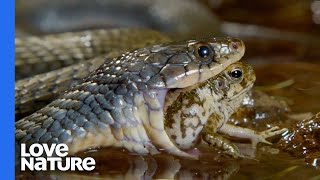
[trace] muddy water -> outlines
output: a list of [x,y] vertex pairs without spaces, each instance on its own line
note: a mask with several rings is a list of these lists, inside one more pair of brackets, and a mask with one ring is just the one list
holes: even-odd
[[[200,160],[195,160],[181,159],[169,155],[163,154],[151,157],[151,156],[128,155],[126,151],[102,148],[91,150],[77,154],[77,156],[91,156],[96,159],[97,164],[96,169],[91,172],[62,172],[40,173],[19,173],[16,179],[28,177],[38,179],[48,178],[53,179],[152,179],[156,178],[173,179],[281,179],[285,178],[298,179],[320,179],[320,172],[319,161],[315,164],[310,163],[303,157],[296,157],[289,154],[278,149],[276,145],[272,146],[259,145],[256,152],[249,144],[243,143],[238,143],[241,152],[252,157],[247,159],[234,159],[223,155],[216,150],[208,149],[204,144],[200,144],[198,148],[193,150],[202,154]],[[250,61],[253,65],[257,75],[257,80],[256,87],[261,88],[266,93],[286,101],[290,109],[290,113],[301,113],[310,112],[315,113],[320,111],[320,65],[316,64],[295,62],[288,63],[256,64]],[[280,126],[292,126],[288,120]],[[264,127],[255,126],[256,129],[263,129]],[[251,122],[246,122],[249,127]],[[282,85],[283,82],[289,82]],[[320,156],[315,158],[319,160]]]

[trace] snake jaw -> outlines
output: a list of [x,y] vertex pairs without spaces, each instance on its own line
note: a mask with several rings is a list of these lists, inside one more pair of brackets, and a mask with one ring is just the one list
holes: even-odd
[[168,90],[169,89],[160,89],[162,90],[157,90],[156,92],[156,96],[158,100],[161,105],[161,106],[164,110],[165,104],[165,98],[167,94]]

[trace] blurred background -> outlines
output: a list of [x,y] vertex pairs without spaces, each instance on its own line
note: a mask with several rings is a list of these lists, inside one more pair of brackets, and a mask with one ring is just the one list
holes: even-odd
[[[16,0],[16,17],[17,37],[26,34],[31,34],[38,35],[98,28],[139,27],[145,27],[150,28],[171,34],[175,37],[184,38],[188,38],[196,36],[215,35],[226,35],[258,40],[257,38],[261,38],[266,42],[263,44],[254,44],[260,42],[252,42],[248,44],[250,48],[255,48],[256,51],[249,51],[248,54],[259,54],[263,52],[269,53],[297,55],[302,56],[319,56],[317,48],[309,46],[319,45],[318,34],[319,36],[320,10],[320,1],[302,0],[287,0],[283,1],[269,0],[262,0],[254,2],[247,0],[160,0],[96,0],[92,1],[82,0],[72,0],[68,1],[58,0],[53,1],[45,0],[32,0],[28,1]],[[276,42],[269,42],[273,40],[279,40]]]
[[[268,95],[284,100],[288,106],[290,113],[316,113],[320,111],[320,1],[312,0],[261,0],[257,1],[247,0],[53,0],[16,0],[16,37],[21,37],[33,35],[42,35],[101,28],[140,27],[153,29],[167,34],[175,40],[209,36],[229,36],[241,38],[246,43],[246,53],[244,57],[244,61],[253,65],[257,75],[256,87]],[[116,152],[110,153],[119,155],[110,157],[103,148],[98,151],[89,151],[82,154],[96,157],[100,168],[91,173],[72,173],[40,174],[42,178],[56,178],[60,179],[81,178],[109,178],[113,179],[148,178],[213,179],[211,178],[254,179],[263,177],[267,179],[280,179],[284,177],[295,179],[308,177],[320,180],[319,171],[320,155],[318,151],[302,158],[285,154],[280,154],[276,156],[266,156],[262,155],[256,160],[247,160],[249,161],[225,159],[221,162],[208,154],[208,159],[197,162],[160,156],[155,158],[127,157]],[[251,122],[236,119],[233,123],[248,126],[252,126]],[[269,124],[268,113],[261,118],[253,118],[257,123],[267,119]],[[21,175],[16,178],[25,179],[30,175]],[[316,137],[319,144],[320,134],[320,129]],[[267,152],[274,152],[273,148],[265,150]],[[305,139],[301,138],[297,143],[301,143]],[[320,120],[318,119],[317,127],[319,128]],[[273,117],[280,116],[276,112]]]

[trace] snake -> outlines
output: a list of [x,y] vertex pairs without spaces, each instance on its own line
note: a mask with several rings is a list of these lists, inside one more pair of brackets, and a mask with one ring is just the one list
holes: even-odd
[[[64,81],[72,87],[63,92],[54,100],[46,106],[16,122],[15,136],[17,148],[22,143],[29,145],[36,143],[64,143],[68,145],[71,153],[75,153],[93,147],[112,147],[123,148],[131,152],[142,154],[156,154],[162,151],[182,157],[197,158],[196,156],[184,151],[195,145],[198,140],[202,137],[209,145],[218,146],[234,157],[241,156],[239,150],[230,142],[217,134],[219,132],[251,139],[254,145],[260,142],[269,143],[265,138],[283,133],[286,129],[275,127],[260,133],[248,129],[227,125],[226,121],[238,108],[255,81],[255,74],[249,65],[238,63],[245,51],[244,43],[237,38],[205,38],[164,43],[155,45],[147,45],[151,42],[144,43],[145,47],[126,52],[113,58],[98,58],[58,70],[39,75],[35,78],[20,80],[30,83],[21,83],[21,86],[16,86],[16,97],[23,99],[28,92],[25,88],[31,88],[39,87],[46,92],[51,92],[52,88]],[[57,43],[51,38],[66,39],[70,34],[47,36],[40,39],[33,37],[26,40],[16,39],[16,43],[20,43],[18,52],[26,52],[23,41],[33,42],[44,47],[44,51],[55,56],[58,52],[66,49],[72,54],[68,57],[78,57],[79,52],[69,51],[75,48],[74,44],[91,48],[95,47],[100,36],[104,36],[106,32],[102,31],[85,34],[81,33],[71,37],[69,43],[60,40],[63,44],[56,49],[50,47],[51,43]],[[35,67],[45,62],[40,52],[33,60]],[[70,58],[61,57],[58,53],[59,67],[65,66]],[[84,78],[80,78],[74,75],[83,73]],[[37,45],[28,47],[38,50]],[[38,96],[45,96],[42,91]],[[69,83],[79,78],[75,83]],[[28,102],[28,97],[27,100],[19,102]],[[86,51],[85,47],[80,49]],[[23,55],[17,57],[28,57]],[[105,50],[102,54],[109,51]],[[39,86],[42,82],[43,86]]]

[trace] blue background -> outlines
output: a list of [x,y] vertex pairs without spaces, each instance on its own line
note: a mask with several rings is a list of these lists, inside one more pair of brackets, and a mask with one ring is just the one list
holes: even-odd
[[0,53],[1,57],[0,62],[0,128],[0,179],[14,179],[14,113],[14,0],[5,0],[1,2],[0,9]]

